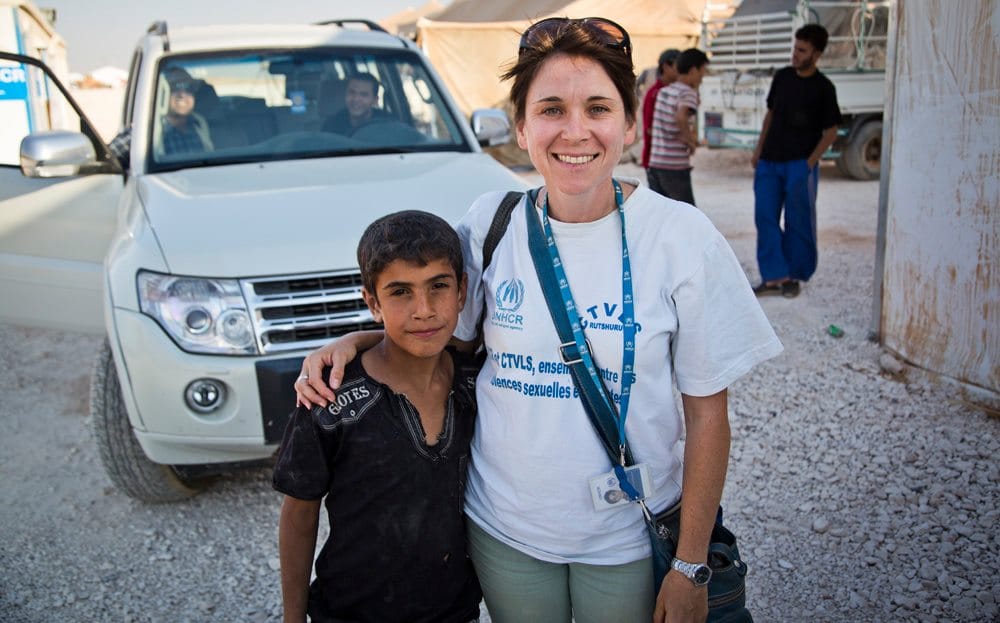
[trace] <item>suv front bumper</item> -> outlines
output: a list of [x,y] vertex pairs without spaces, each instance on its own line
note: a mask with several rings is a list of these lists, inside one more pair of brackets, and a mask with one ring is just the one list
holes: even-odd
[[[192,354],[181,351],[152,318],[133,311],[115,309],[113,315],[116,326],[117,340],[112,340],[123,396],[136,437],[148,457],[154,462],[175,465],[247,461],[268,458],[274,453],[282,436],[289,416],[295,406],[293,383],[300,369],[303,356],[244,357]],[[185,392],[189,384],[198,379],[213,379],[225,386],[225,396],[218,408],[210,413],[199,413],[186,405]]]

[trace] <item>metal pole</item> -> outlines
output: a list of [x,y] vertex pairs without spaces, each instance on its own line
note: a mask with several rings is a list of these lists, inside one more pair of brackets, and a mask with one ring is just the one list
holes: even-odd
[[891,176],[891,163],[893,128],[894,87],[898,48],[898,24],[903,13],[904,0],[897,0],[889,5],[889,18],[887,38],[885,80],[885,95],[883,111],[882,146],[880,165],[880,182],[876,239],[872,313],[869,337],[872,341],[882,342],[882,316],[884,297],[883,293],[889,195]]

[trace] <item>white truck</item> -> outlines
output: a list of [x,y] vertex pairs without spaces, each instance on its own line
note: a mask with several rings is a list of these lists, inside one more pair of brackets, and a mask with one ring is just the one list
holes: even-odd
[[844,174],[857,179],[873,179],[879,177],[885,73],[885,55],[890,5],[888,1],[744,0],[730,18],[705,21],[702,42],[710,58],[709,70],[700,87],[699,132],[709,147],[754,149],[767,108],[766,99],[774,72],[789,64],[795,29],[812,22],[823,24],[830,33],[830,40],[818,66],[835,85],[843,119],[838,139],[825,157],[835,159],[838,167]]
[[[294,404],[293,384],[304,352],[345,332],[376,326],[363,301],[354,248],[365,226],[378,216],[406,208],[435,212],[455,224],[477,195],[488,190],[524,188],[524,182],[481,150],[481,145],[503,143],[511,133],[505,114],[498,110],[474,111],[470,127],[417,46],[361,19],[308,25],[218,26],[169,30],[164,22],[154,24],[135,49],[125,94],[121,134],[107,147],[77,107],[79,130],[29,133],[20,144],[20,167],[27,182],[40,184],[23,194],[0,199],[0,320],[22,324],[69,327],[107,334],[93,368],[90,405],[92,429],[104,467],[117,487],[130,496],[155,503],[194,495],[210,467],[272,457]],[[345,108],[346,82],[361,73],[378,78],[378,115],[348,136],[322,130],[326,122]],[[194,126],[208,131],[194,140],[166,140],[173,122],[168,114],[177,75],[187,76],[182,88],[194,93]],[[25,56],[0,52],[0,61],[26,65],[32,73],[45,71],[44,63]],[[71,99],[60,81],[50,75],[45,82],[50,92]]]

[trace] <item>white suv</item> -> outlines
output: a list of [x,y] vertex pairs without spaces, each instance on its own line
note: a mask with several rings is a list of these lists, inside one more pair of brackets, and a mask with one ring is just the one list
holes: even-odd
[[[157,22],[140,41],[132,62],[115,156],[82,117],[82,132],[52,131],[29,135],[21,143],[21,170],[39,188],[0,202],[0,287],[5,292],[0,317],[12,322],[89,328],[101,325],[108,338],[94,365],[91,393],[92,428],[108,475],[127,494],[146,501],[174,501],[196,493],[204,465],[267,459],[273,454],[295,400],[292,386],[304,352],[345,332],[374,326],[362,299],[354,249],[364,226],[381,215],[403,209],[426,209],[456,223],[477,195],[491,189],[523,188],[523,182],[479,148],[509,140],[509,122],[500,110],[475,111],[471,129],[421,52],[411,43],[380,30],[375,24],[338,22],[302,26],[232,26],[170,30]],[[346,110],[348,84],[360,75],[375,90],[374,109],[355,128]],[[171,107],[172,91],[194,98],[186,136],[178,137]],[[41,64],[19,56],[35,72]]]

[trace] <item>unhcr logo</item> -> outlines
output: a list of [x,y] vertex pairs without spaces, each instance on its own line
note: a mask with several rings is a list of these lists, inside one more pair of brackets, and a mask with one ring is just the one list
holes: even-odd
[[518,279],[510,279],[501,282],[496,291],[496,296],[495,300],[497,309],[502,311],[513,312],[517,311],[523,303],[524,297],[524,285],[522,281]]
[[523,324],[523,317],[516,313],[523,304],[525,289],[523,282],[519,279],[514,278],[500,282],[495,293],[495,302],[496,308],[491,318],[495,325],[520,329]]

